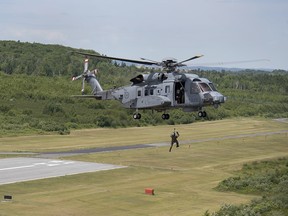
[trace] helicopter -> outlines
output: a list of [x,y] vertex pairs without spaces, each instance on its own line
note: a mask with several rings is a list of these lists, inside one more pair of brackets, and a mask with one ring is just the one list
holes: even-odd
[[[180,108],[185,112],[198,112],[198,116],[203,118],[207,116],[207,114],[203,107],[212,106],[216,109],[227,100],[222,94],[218,92],[213,83],[206,78],[202,78],[195,74],[187,73],[182,73],[177,70],[178,67],[187,66],[183,63],[202,57],[204,55],[197,55],[188,59],[179,62],[173,58],[166,58],[159,62],[143,58],[141,60],[137,60],[99,55],[75,51],[75,53],[85,56],[84,67],[84,72],[80,75],[71,79],[74,81],[82,78],[82,95],[73,97],[92,98],[99,100],[117,100],[126,108],[135,110],[133,117],[135,119],[141,119],[141,114],[138,110],[154,110],[159,112],[163,112],[162,119],[166,120],[170,118],[168,111],[171,109],[176,109]],[[159,72],[151,72],[148,74],[140,74],[130,79],[131,85],[105,90],[104,91],[96,77],[97,73],[97,69],[90,71],[88,68],[89,57],[98,58],[134,63],[143,65],[160,66],[163,70]],[[84,95],[84,87],[86,81],[92,88],[92,95]]]

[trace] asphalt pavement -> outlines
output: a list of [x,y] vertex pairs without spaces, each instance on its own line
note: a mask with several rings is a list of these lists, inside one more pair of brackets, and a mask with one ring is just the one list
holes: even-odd
[[109,164],[96,163],[75,161],[67,160],[60,160],[50,159],[36,158],[20,157],[18,158],[12,158],[0,159],[0,185],[13,183],[33,180],[63,176],[91,172],[116,169],[125,168],[125,166],[121,166]]

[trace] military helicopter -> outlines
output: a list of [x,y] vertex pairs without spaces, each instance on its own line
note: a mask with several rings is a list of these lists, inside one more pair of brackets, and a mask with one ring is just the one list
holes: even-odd
[[[173,109],[180,108],[185,112],[198,112],[198,116],[203,118],[207,116],[207,114],[203,107],[210,106],[217,108],[226,101],[226,97],[217,91],[213,83],[206,78],[200,78],[197,74],[182,73],[177,70],[178,67],[187,66],[183,63],[202,57],[204,55],[197,55],[188,59],[178,62],[173,58],[168,58],[164,59],[160,62],[142,58],[139,60],[121,58],[105,56],[81,52],[74,52],[86,57],[84,65],[84,72],[71,80],[77,80],[82,78],[82,95],[75,97],[93,98],[100,100],[117,100],[122,103],[123,107],[130,109],[135,109],[133,116],[134,119],[142,119],[139,110],[146,110],[148,109],[163,112],[162,119],[166,120],[170,118],[168,110]],[[97,69],[90,71],[88,68],[88,57],[107,59],[127,62],[145,65],[154,65],[162,67],[164,71],[158,72],[152,72],[148,74],[140,74],[134,78],[130,79],[131,85],[111,89],[107,90],[103,90],[96,77],[97,73]],[[83,95],[85,81],[92,87],[92,95]]]

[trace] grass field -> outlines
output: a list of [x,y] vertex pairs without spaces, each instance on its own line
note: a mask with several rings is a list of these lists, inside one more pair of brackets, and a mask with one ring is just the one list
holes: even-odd
[[[270,159],[288,156],[288,131],[288,124],[271,120],[255,119],[233,119],[213,122],[205,122],[187,125],[177,125],[176,128],[181,134],[179,141],[187,143],[169,153],[168,146],[142,149],[81,155],[70,157],[66,159],[128,165],[128,168],[47,179],[0,186],[0,196],[7,194],[13,195],[13,202],[0,202],[0,215],[120,215],[203,215],[206,210],[215,211],[224,203],[241,203],[248,202],[255,197],[242,194],[218,192],[213,189],[222,180],[232,175],[240,169],[243,164],[257,160]],[[40,136],[0,138],[0,150],[2,157],[6,157],[5,152],[39,152],[122,145],[130,145],[144,143],[154,143],[169,142],[169,135],[175,126],[160,126],[155,127],[116,129],[102,129],[75,131],[68,136]],[[148,187],[155,188],[155,196],[145,195],[143,190]],[[279,133],[269,133],[282,131]]]

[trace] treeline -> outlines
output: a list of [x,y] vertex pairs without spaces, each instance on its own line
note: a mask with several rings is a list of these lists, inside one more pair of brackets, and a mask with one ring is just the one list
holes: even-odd
[[[75,54],[74,51],[80,51],[99,54],[92,50],[88,50],[76,49],[59,45],[47,45],[36,43],[26,43],[11,41],[0,41],[0,71],[6,74],[15,75],[23,74],[30,75],[50,77],[60,76],[71,77],[81,74],[84,68],[84,57],[78,54]],[[138,68],[134,66],[128,67],[124,64],[120,64],[107,60],[93,58],[89,62],[89,69],[91,70],[97,68],[100,72],[98,76],[102,81],[105,87],[110,88],[116,85],[123,85],[129,83],[129,78],[145,71],[145,69]]]
[[[58,45],[46,45],[35,43],[25,43],[10,41],[0,41],[0,70],[7,74],[17,74],[38,75],[45,76],[68,75],[72,75],[76,72],[80,72],[79,69],[83,67],[82,59],[77,56],[71,53],[77,49],[75,49]],[[90,51],[94,53],[94,51]]]
[[203,215],[208,216],[224,216],[228,215],[239,216],[245,215],[254,216],[266,216],[277,215],[281,216],[288,215],[288,158],[279,158],[281,159],[258,162],[254,162],[251,164],[245,164],[242,169],[236,177],[231,177],[221,182],[216,189],[220,191],[231,191],[239,193],[254,194],[262,197],[254,200],[249,204],[235,205],[226,204],[221,207],[219,211],[211,214],[208,211]]
[[[180,110],[172,110],[170,114],[171,118],[165,121],[161,119],[161,113],[146,111],[142,113],[141,121],[132,119],[133,110],[126,110],[116,101],[103,101],[76,99],[70,96],[81,93],[81,81],[71,82],[71,77],[83,73],[83,57],[72,53],[75,49],[58,45],[45,45],[33,43],[25,43],[9,41],[0,41],[0,135],[27,133],[41,133],[58,132],[62,134],[69,133],[70,129],[101,127],[124,127],[166,124],[185,124],[200,120],[195,113],[185,113]],[[226,71],[219,72],[215,71],[189,71],[209,79],[215,83],[218,90],[228,98],[226,103],[218,109],[206,108],[208,115],[205,120],[213,120],[241,116],[259,116],[273,118],[288,117],[288,73],[284,71],[263,72],[255,71],[245,71],[237,73]],[[95,68],[99,70],[98,78],[104,90],[129,84],[129,80],[140,73],[147,72],[148,69],[135,67],[104,60],[91,59],[89,69]],[[89,95],[91,90],[87,85],[86,90]],[[82,50],[86,52],[96,52],[87,50]]]

